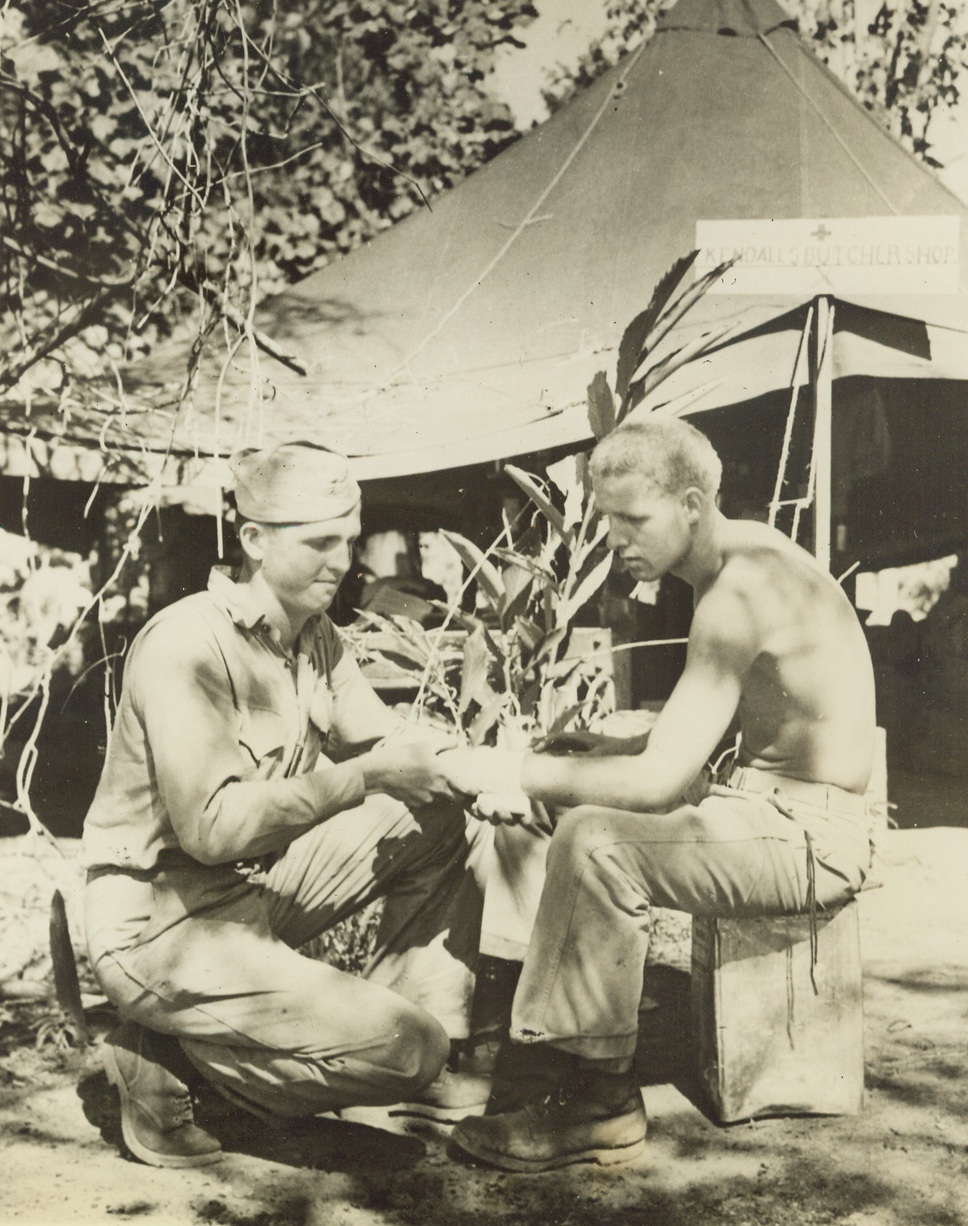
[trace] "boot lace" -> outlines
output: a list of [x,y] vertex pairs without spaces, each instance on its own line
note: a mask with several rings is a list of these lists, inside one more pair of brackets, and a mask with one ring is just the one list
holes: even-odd
[[579,1088],[577,1081],[561,1084],[554,1090],[536,1102],[528,1105],[525,1109],[534,1119],[547,1118],[561,1112],[575,1098]]
[[170,1117],[172,1129],[194,1124],[194,1111],[191,1096],[187,1092],[183,1094],[172,1095],[170,1101]]

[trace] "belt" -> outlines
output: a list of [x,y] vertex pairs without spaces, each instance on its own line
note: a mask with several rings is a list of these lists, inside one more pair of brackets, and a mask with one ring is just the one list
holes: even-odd
[[866,795],[850,792],[837,786],[816,781],[802,780],[754,767],[734,767],[730,772],[727,782],[729,788],[759,794],[778,791],[791,800],[799,800],[819,808],[849,816],[867,817],[871,816],[871,803]]
[[149,870],[142,870],[131,867],[124,867],[113,865],[101,865],[87,869],[86,882],[90,883],[104,876],[123,876],[141,882],[150,882],[154,880],[159,871],[157,867]]

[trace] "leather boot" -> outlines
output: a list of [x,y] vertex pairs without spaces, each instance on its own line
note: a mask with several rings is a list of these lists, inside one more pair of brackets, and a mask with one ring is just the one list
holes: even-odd
[[540,1100],[567,1082],[578,1072],[578,1058],[546,1043],[522,1044],[505,1038],[497,1053],[491,1092],[485,1111],[487,1115],[504,1114],[522,1107],[527,1103]]
[[148,1165],[169,1168],[199,1167],[218,1161],[224,1155],[218,1140],[195,1125],[189,1088],[170,1068],[173,1062],[171,1046],[175,1041],[132,1022],[124,1022],[105,1039],[104,1064],[109,1081],[117,1087],[120,1099],[122,1136],[127,1147],[134,1156]]
[[433,1119],[443,1123],[454,1123],[463,1118],[483,1111],[491,1090],[491,1072],[486,1060],[478,1062],[476,1050],[468,1051],[468,1040],[458,1041],[451,1040],[451,1056],[436,1079],[416,1095],[391,1109],[394,1115],[415,1115]]
[[507,1171],[538,1172],[580,1162],[595,1162],[607,1166],[630,1161],[643,1154],[647,1124],[642,1098],[633,1077],[582,1073],[546,1096],[508,1113],[467,1118],[459,1123],[451,1136],[455,1144],[467,1153]]
[[471,1014],[471,1037],[478,1044],[491,1040],[501,1041],[507,1037],[510,1025],[513,1000],[522,969],[522,962],[481,954],[478,962],[475,991]]

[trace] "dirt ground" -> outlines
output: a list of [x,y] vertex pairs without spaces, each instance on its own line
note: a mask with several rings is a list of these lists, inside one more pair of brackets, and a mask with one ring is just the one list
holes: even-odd
[[[271,1128],[227,1108],[201,1107],[228,1152],[217,1166],[195,1171],[160,1171],[126,1159],[118,1152],[117,1100],[100,1071],[98,1043],[112,1019],[92,995],[85,998],[92,1043],[70,1045],[58,1010],[28,994],[49,975],[42,961],[22,971],[24,999],[0,999],[0,1221],[49,1225],[142,1221],[153,1226],[376,1226],[478,1226],[497,1222],[537,1226],[686,1226],[722,1223],[738,1226],[952,1226],[968,1223],[968,829],[937,827],[892,831],[885,839],[878,875],[882,885],[861,895],[866,1061],[866,1107],[858,1116],[781,1118],[719,1127],[702,1112],[683,1052],[689,1037],[680,1025],[680,1046],[642,1089],[650,1120],[650,1138],[644,1158],[625,1168],[578,1166],[539,1176],[508,1175],[460,1161],[448,1148],[447,1128],[414,1118],[374,1112],[363,1123],[321,1118],[304,1127]],[[17,951],[44,932],[51,885],[70,881],[71,868],[23,840],[6,840],[0,854],[0,981],[16,965]]]

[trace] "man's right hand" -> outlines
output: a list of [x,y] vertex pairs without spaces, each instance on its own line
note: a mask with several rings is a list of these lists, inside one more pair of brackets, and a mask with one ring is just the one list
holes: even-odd
[[410,743],[386,742],[378,745],[357,760],[363,773],[366,794],[385,793],[412,808],[428,804],[438,798],[457,799],[463,797],[452,786],[441,768],[440,756],[429,739],[425,741],[417,740]]
[[552,834],[554,830],[554,820],[546,806],[539,802],[532,800],[523,793],[481,793],[476,798],[470,810],[472,816],[494,825],[519,825],[538,833]]

